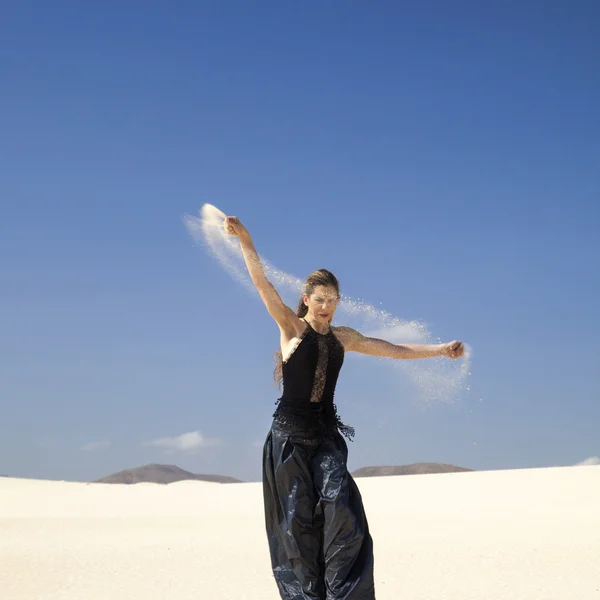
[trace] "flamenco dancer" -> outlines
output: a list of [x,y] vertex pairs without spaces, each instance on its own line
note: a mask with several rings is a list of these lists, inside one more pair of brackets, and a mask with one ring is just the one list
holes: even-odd
[[348,327],[335,327],[331,324],[340,296],[339,283],[335,276],[325,269],[316,271],[307,278],[296,312],[285,305],[275,288],[267,279],[250,235],[237,217],[225,217],[224,226],[227,233],[238,237],[249,274],[267,309],[280,328],[280,348],[274,378],[284,386],[263,449],[263,485],[265,522],[273,573],[282,600],[375,600],[373,545],[360,493],[347,468],[348,448],[343,436],[351,440],[355,431],[340,420],[334,401],[334,393],[345,352],[353,351],[373,356],[397,359],[419,359],[440,356],[456,359],[464,354],[464,344],[459,341],[436,345],[396,344],[365,336]]

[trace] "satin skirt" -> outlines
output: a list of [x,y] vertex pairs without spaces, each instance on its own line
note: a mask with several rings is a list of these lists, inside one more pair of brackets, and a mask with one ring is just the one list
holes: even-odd
[[360,493],[347,468],[348,448],[340,433],[312,437],[302,432],[282,426],[274,422],[267,436],[263,450],[263,486],[265,521],[273,574],[282,600],[375,600],[373,545]]

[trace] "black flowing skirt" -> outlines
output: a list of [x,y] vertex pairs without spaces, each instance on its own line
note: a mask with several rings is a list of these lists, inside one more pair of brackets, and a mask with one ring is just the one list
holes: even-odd
[[373,545],[360,493],[354,480],[347,469],[348,448],[340,432],[323,436],[312,437],[274,422],[267,436],[263,451],[263,487],[266,528],[273,572],[282,600],[375,600]]

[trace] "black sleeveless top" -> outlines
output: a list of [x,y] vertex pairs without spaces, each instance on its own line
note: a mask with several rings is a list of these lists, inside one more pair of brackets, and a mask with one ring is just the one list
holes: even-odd
[[334,400],[335,389],[340,371],[344,361],[344,348],[331,329],[327,334],[320,334],[307,323],[307,327],[290,355],[282,364],[283,386],[283,395],[277,402],[278,406],[273,416],[275,421],[280,427],[303,432],[307,435],[333,434],[338,430],[349,439],[354,436],[353,428],[343,424],[338,416]]

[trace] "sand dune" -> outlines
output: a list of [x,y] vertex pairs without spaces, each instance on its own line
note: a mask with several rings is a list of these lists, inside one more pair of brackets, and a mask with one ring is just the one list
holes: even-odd
[[[230,486],[198,481],[181,481],[167,486],[149,483],[108,485],[1,478],[0,483],[0,596],[4,600],[165,600],[173,597],[179,600],[278,600],[271,574],[263,527],[260,483],[243,483]],[[394,476],[359,479],[375,543],[377,600],[499,600],[596,600],[600,599],[600,466],[440,474],[427,476]]]

